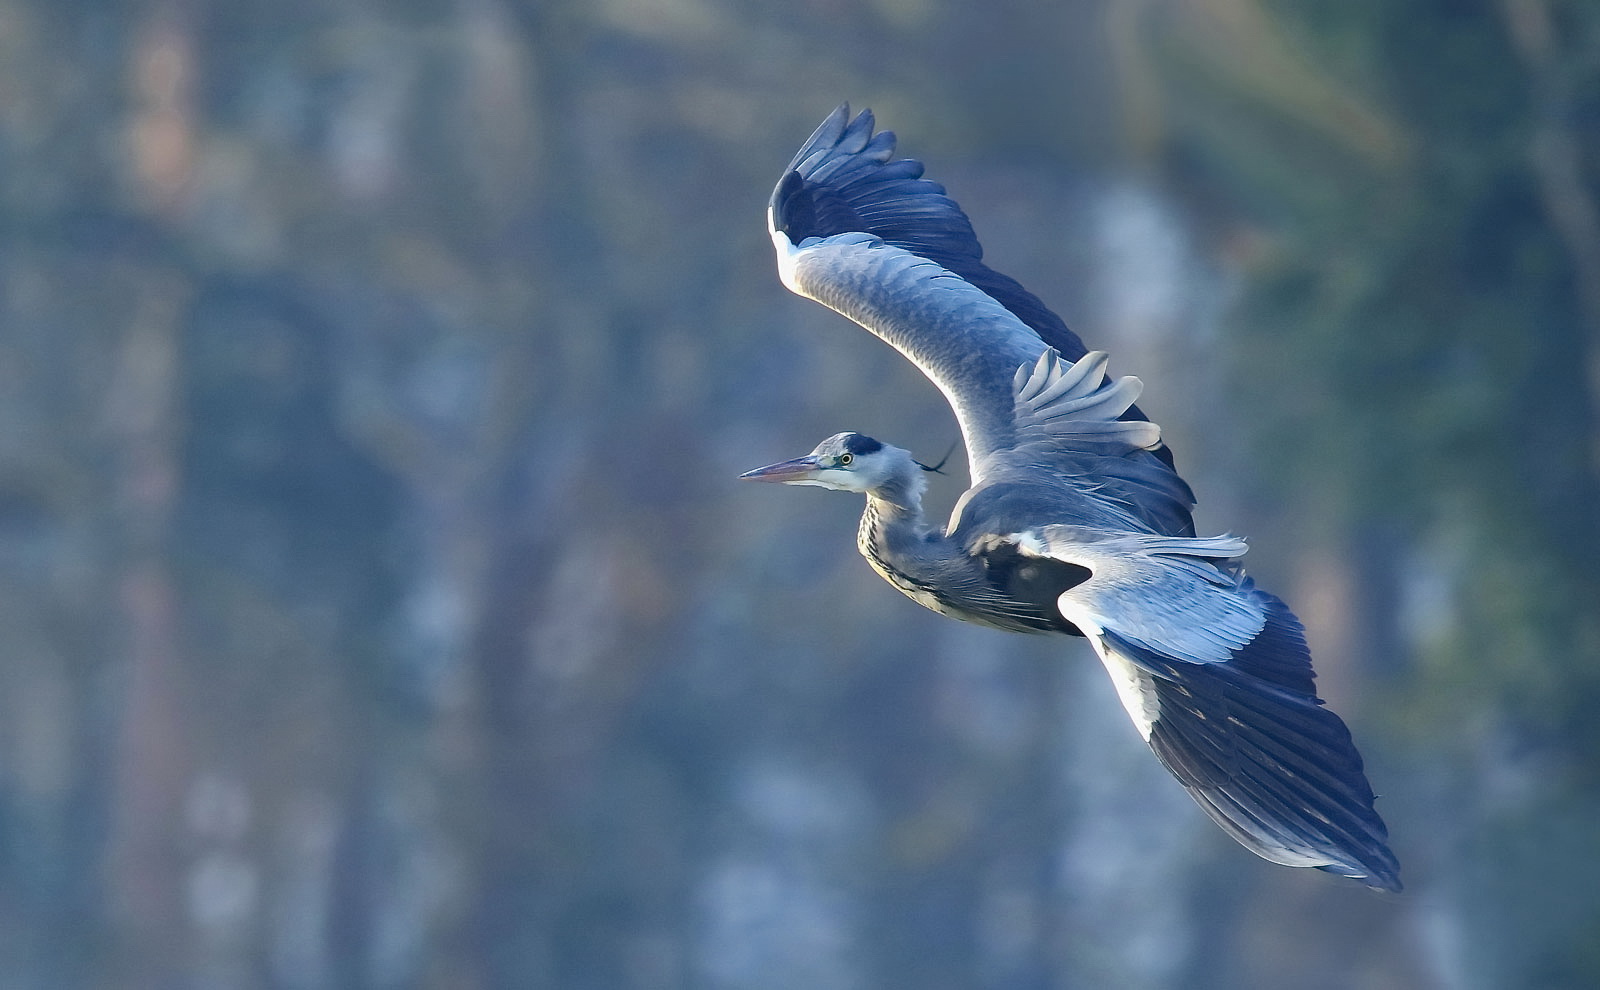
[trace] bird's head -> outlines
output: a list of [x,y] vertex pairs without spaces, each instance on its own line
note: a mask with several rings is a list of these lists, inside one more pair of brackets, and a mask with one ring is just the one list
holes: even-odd
[[839,491],[872,492],[887,489],[904,489],[920,495],[923,467],[906,451],[858,433],[840,433],[825,440],[808,455],[756,469],[741,475],[740,479],[798,485],[810,485]]

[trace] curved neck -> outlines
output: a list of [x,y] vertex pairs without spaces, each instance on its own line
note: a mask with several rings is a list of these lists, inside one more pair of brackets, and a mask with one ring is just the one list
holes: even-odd
[[905,565],[899,559],[925,542],[930,529],[925,520],[921,505],[921,498],[926,485],[920,468],[906,455],[906,469],[897,471],[866,492],[866,505],[859,524],[858,543],[861,550],[876,565],[886,566],[891,570],[900,570]]
[[923,518],[921,500],[927,484],[922,469],[907,453],[895,451],[902,456],[902,461],[892,473],[867,490],[868,510],[874,511],[888,521],[921,523]]
[[959,544],[925,521],[921,505],[923,486],[921,469],[907,459],[916,475],[901,475],[899,484],[879,484],[869,490],[858,530],[858,549],[880,575],[916,602],[940,612],[951,605],[946,596],[982,577],[972,572],[976,562],[961,551]]
[[924,540],[929,530],[920,507],[920,497],[914,493],[908,498],[878,489],[868,492],[865,507],[858,526],[858,548],[876,566],[889,572],[905,571],[904,557]]

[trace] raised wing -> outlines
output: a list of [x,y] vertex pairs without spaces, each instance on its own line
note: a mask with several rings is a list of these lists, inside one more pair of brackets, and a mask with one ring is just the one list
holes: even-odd
[[[767,215],[783,282],[793,291],[835,309],[894,345],[934,381],[954,407],[967,445],[974,485],[984,477],[986,455],[1015,445],[1011,379],[1018,366],[1033,364],[1048,345],[1070,361],[1086,352],[1081,341],[1032,294],[982,263],[982,249],[965,214],[939,184],[923,178],[922,163],[893,157],[895,140],[892,132],[873,133],[874,119],[868,110],[851,120],[847,106],[840,106],[801,148],[774,192]],[[1128,407],[1121,418],[1143,420],[1137,407]],[[1170,465],[1170,452],[1158,444],[1154,454]]]
[[1091,576],[1058,595],[1059,612],[1090,640],[1116,685],[1128,714],[1155,753],[1211,818],[1238,841],[1269,861],[1292,866],[1313,867],[1355,878],[1380,889],[1399,890],[1398,869],[1360,757],[1342,720],[1316,697],[1309,652],[1300,623],[1282,601],[1256,587],[1233,562],[1245,547],[1235,538],[1188,539],[1054,527],[1016,536],[1020,551],[1085,568]]
[[923,178],[924,163],[913,159],[893,159],[897,139],[891,130],[873,134],[875,120],[869,109],[850,119],[848,103],[832,112],[798,151],[772,195],[769,212],[772,229],[783,232],[792,243],[849,232],[871,233],[890,244],[932,261],[991,296],[1068,360],[1075,360],[1087,350],[1079,338],[1043,302],[1010,277],[989,268],[982,261],[983,251],[967,216],[939,183]]

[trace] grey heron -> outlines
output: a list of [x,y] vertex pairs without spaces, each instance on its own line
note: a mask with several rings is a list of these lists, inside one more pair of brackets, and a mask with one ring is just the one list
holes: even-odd
[[858,529],[858,548],[878,573],[912,600],[943,614],[1008,630],[1083,636],[1094,647],[1141,737],[1207,814],[1244,847],[1273,863],[1324,870],[1398,892],[1400,871],[1346,723],[1318,699],[1303,626],[1283,601],[1257,586],[1240,564],[1247,545],[1235,536],[1197,537],[1191,516],[1194,500],[1156,426],[1134,404],[1142,384],[1134,377],[1107,378],[1107,355],[1090,351],[1034,294],[986,265],[970,221],[915,159],[894,158],[895,136],[875,129],[870,110],[851,119],[847,104],[834,111],[797,153],[770,200],[768,223],[783,284],[855,321],[901,351],[942,391],[955,412],[967,451],[971,482],[943,529],[926,520],[921,506],[925,468],[906,451],[855,432],[833,435],[804,456],[750,471],[741,478],[863,493],[867,504]]

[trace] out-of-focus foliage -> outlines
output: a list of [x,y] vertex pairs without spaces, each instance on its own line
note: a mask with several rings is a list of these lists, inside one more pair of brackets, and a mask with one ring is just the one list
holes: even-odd
[[[1578,987],[1598,982],[1600,697],[1600,192],[1600,8],[1574,0],[1442,2],[1212,0],[760,2],[62,3],[0,0],[0,979],[12,987]],[[1357,730],[1411,888],[1398,900],[1254,860],[1205,823],[1143,750],[1087,650],[960,626],[907,604],[855,557],[851,499],[736,486],[734,474],[855,428],[937,456],[957,434],[941,397],[889,349],[777,285],[760,221],[767,192],[794,146],[841,99],[872,106],[973,214],[991,256],[1134,374],[1202,497],[1202,526],[1253,536],[1255,572],[1307,618],[1327,695]]]
[[[1273,524],[1304,528],[1308,516],[1359,583],[1372,670],[1394,699],[1387,717],[1416,778],[1414,809],[1457,809],[1429,829],[1430,845],[1413,851],[1455,900],[1462,981],[1487,985],[1582,986],[1594,980],[1597,955],[1585,933],[1600,930],[1600,901],[1564,894],[1600,852],[1600,834],[1579,824],[1595,815],[1600,736],[1591,712],[1600,688],[1600,431],[1600,191],[1595,122],[1600,111],[1600,12],[1586,4],[1509,0],[1496,4],[1396,4],[1204,5],[1215,26],[1267,53],[1244,68],[1196,49],[1162,63],[1176,68],[1160,156],[1184,180],[1219,197],[1208,209],[1243,278],[1227,341],[1246,432],[1269,471],[1256,480],[1293,508],[1273,513]],[[1339,78],[1337,92],[1280,70],[1268,85],[1249,69],[1261,62],[1290,66],[1285,50],[1313,60]],[[1185,35],[1161,34],[1176,57]]]

